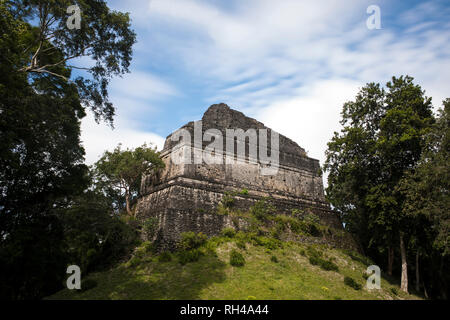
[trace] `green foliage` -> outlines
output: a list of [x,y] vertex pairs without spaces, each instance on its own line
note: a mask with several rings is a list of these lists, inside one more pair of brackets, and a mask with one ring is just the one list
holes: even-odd
[[95,162],[94,169],[97,186],[104,186],[103,189],[110,193],[116,193],[116,198],[119,199],[125,198],[125,204],[127,213],[132,216],[131,205],[132,201],[136,198],[139,192],[142,175],[158,174],[156,173],[165,166],[159,155],[155,148],[149,147],[145,144],[134,149],[130,149],[122,150],[120,143],[112,152],[106,151],[99,161]]
[[319,264],[320,267],[324,270],[328,271],[332,271],[339,272],[339,268],[338,267],[335,263],[330,260],[324,260],[320,259]]
[[207,236],[204,234],[200,232],[201,233],[195,233],[191,231],[192,232],[186,232],[181,234],[181,239],[178,245],[178,248],[183,251],[186,251],[199,248],[207,242]]
[[262,246],[268,249],[269,250],[274,250],[282,247],[283,246],[282,242],[277,239],[260,236],[252,236],[251,239],[254,244],[258,246]]
[[[97,120],[103,118],[112,123],[114,108],[108,98],[108,84],[112,77],[127,72],[130,63],[135,36],[131,29],[128,15],[110,10],[104,1],[77,1],[83,14],[81,31],[70,30],[66,27],[67,7],[75,3],[71,1],[1,1],[0,2],[0,115],[0,177],[1,185],[0,210],[0,299],[37,299],[58,289],[65,275],[64,268],[71,256],[66,251],[67,247],[73,253],[73,245],[64,241],[64,231],[55,210],[70,208],[73,200],[88,187],[88,167],[84,163],[84,150],[80,142],[80,124],[87,107],[92,110]],[[92,67],[83,76],[78,72],[77,78],[70,78],[74,68],[71,60],[81,56],[93,61]],[[89,260],[98,254],[98,249],[91,246],[82,254]]]
[[307,231],[311,236],[316,237],[317,237],[321,236],[321,232],[319,228],[316,224],[312,223],[308,224],[307,225]]
[[397,296],[398,295],[398,291],[397,288],[393,287],[391,288],[390,289],[391,293]]
[[153,217],[146,219],[143,224],[143,230],[148,240],[149,239],[153,239],[153,238],[156,234],[158,228],[159,222],[157,217]]
[[216,214],[221,215],[229,215],[231,212],[232,211],[228,208],[224,206],[220,203],[217,207],[216,212]]
[[170,262],[172,260],[172,256],[170,252],[166,251],[162,252],[158,257],[158,261],[161,262]]
[[226,228],[222,230],[221,234],[226,237],[231,238],[232,238],[236,235],[236,231],[232,228]]
[[277,263],[278,263],[278,258],[276,256],[272,255],[270,259],[272,262]]
[[178,259],[180,264],[184,265],[188,263],[198,261],[202,253],[199,249],[190,249],[192,250],[188,250],[180,251],[178,253]]
[[[24,23],[23,28],[19,29],[21,37],[18,45],[21,49],[16,66],[18,72],[29,74],[32,81],[36,79],[45,79],[51,82],[58,81],[76,86],[78,94],[84,105],[92,110],[97,120],[103,118],[111,123],[114,115],[114,107],[108,98],[108,84],[113,77],[129,72],[129,67],[132,57],[132,47],[136,40],[136,35],[130,28],[130,19],[128,14],[110,10],[105,1],[76,1],[82,13],[81,30],[70,30],[66,25],[68,16],[66,11],[69,6],[74,5],[73,1],[68,0],[52,1],[38,1],[18,0],[13,2],[9,1],[2,1],[1,5],[18,20]],[[74,69],[72,60],[85,56],[90,57],[94,63],[89,66],[77,66],[87,70],[82,74],[78,73],[76,78],[71,80],[71,70]]]
[[221,205],[225,208],[232,208],[235,202],[234,195],[232,192],[225,192],[225,193],[220,202]]
[[[340,133],[336,133],[328,144],[327,157],[324,168],[329,172],[328,179],[327,197],[336,211],[340,213],[346,229],[354,234],[365,252],[379,263],[384,262],[386,250],[396,248],[401,251],[399,238],[402,237],[406,253],[405,263],[409,255],[418,252],[424,253],[421,261],[423,274],[433,274],[433,279],[427,291],[429,295],[431,288],[440,288],[431,294],[435,296],[441,295],[450,282],[450,278],[434,266],[447,263],[445,246],[448,242],[448,216],[449,198],[447,193],[450,174],[448,163],[449,119],[442,110],[437,119],[433,116],[431,98],[425,96],[425,91],[408,76],[392,77],[383,89],[379,84],[370,83],[360,90],[355,99],[344,104],[341,123],[343,127]],[[445,100],[444,108],[450,104],[450,100]]]
[[327,158],[324,168],[329,171],[327,195],[334,207],[341,213],[347,228],[358,235],[365,248],[376,242],[382,245],[397,243],[397,237],[393,234],[405,223],[402,223],[404,217],[400,214],[403,200],[396,191],[396,187],[407,169],[415,166],[423,150],[424,135],[429,129],[432,122],[431,100],[425,96],[420,86],[414,85],[410,76],[397,78],[393,77],[391,82],[386,83],[387,91],[378,84],[370,83],[359,92],[355,100],[344,104],[341,123],[344,126],[340,134],[336,133],[328,145]]
[[438,111],[438,116],[432,129],[426,137],[427,141],[427,147],[420,160],[416,170],[408,174],[403,181],[399,189],[406,198],[406,203],[403,210],[405,215],[416,219],[417,223],[411,226],[418,234],[417,240],[429,243],[428,246],[422,244],[421,247],[424,251],[434,250],[444,256],[450,256],[450,214],[448,209],[450,206],[450,198],[447,193],[450,188],[450,166],[448,165],[450,157],[450,97],[443,102],[443,108]]
[[244,189],[246,188],[242,189],[239,193],[241,195],[248,195],[249,193],[248,189]]
[[194,262],[198,260],[203,253],[199,248],[207,244],[207,236],[202,233],[186,232],[181,234],[181,239],[178,245],[179,250],[177,254],[179,262],[183,265],[190,262]]
[[[316,237],[320,236],[321,234],[320,228],[315,219],[308,219],[298,218],[290,216],[282,215],[277,215],[273,218],[276,223],[275,228],[272,232],[272,234],[275,238],[280,239],[281,234],[288,228],[293,232],[299,234],[304,234]],[[318,216],[312,215],[314,217]]]
[[357,281],[350,277],[346,276],[344,278],[344,284],[356,290],[361,290],[362,286],[362,285],[357,282]]
[[149,241],[146,241],[141,244],[141,245],[144,249],[146,253],[155,253],[157,248],[156,248],[155,244]]
[[277,223],[273,229],[270,235],[276,239],[280,240],[283,233],[285,231],[286,227],[283,223]]
[[361,263],[366,266],[372,265],[373,263],[373,261],[368,257],[362,255],[354,251],[350,250],[343,250],[352,260],[357,261]]
[[315,249],[315,248],[311,246],[307,248],[307,252],[309,257],[309,262],[313,265],[317,265],[324,270],[329,271],[334,271],[338,272],[339,270],[338,266],[330,259],[325,259],[323,258],[323,254],[322,252]]
[[303,210],[295,208],[296,209],[291,209],[291,214],[292,216],[297,218],[303,215]]
[[[43,295],[51,293],[61,289],[65,274],[67,265],[66,247],[64,241],[64,235],[63,228],[59,219],[53,215],[48,214],[39,218],[29,219],[21,222],[20,226],[10,229],[7,238],[0,240],[0,299],[5,300],[21,300],[40,299]],[[36,214],[42,214],[39,210]]]
[[142,260],[141,258],[137,256],[133,256],[128,262],[128,266],[131,267],[135,267],[139,265],[140,263],[141,265]]
[[[289,300],[310,299],[319,300],[323,299],[366,300],[385,299],[392,295],[390,289],[392,287],[399,288],[393,279],[383,277],[381,290],[352,290],[343,283],[343,274],[357,279],[364,272],[365,267],[359,264],[344,262],[349,259],[342,251],[330,248],[324,249],[323,253],[337,258],[342,274],[328,272],[318,272],[315,266],[303,263],[303,259],[298,259],[298,252],[304,247],[299,243],[291,243],[283,248],[267,254],[265,248],[249,244],[249,249],[245,254],[245,266],[238,268],[229,264],[230,252],[233,246],[229,238],[221,237],[211,237],[201,251],[210,246],[217,249],[217,256],[206,253],[199,260],[181,265],[177,259],[167,262],[161,262],[156,259],[143,259],[137,268],[124,268],[120,265],[103,272],[96,273],[88,276],[99,283],[95,289],[83,293],[65,289],[47,299],[81,299],[96,300],[113,299],[158,300],[164,299],[171,300],[213,300],[246,299],[250,295],[262,300]],[[272,255],[284,258],[277,264],[269,260]],[[401,295],[405,299],[418,299],[417,295]]]
[[246,245],[249,240],[249,235],[241,231],[240,231],[236,233],[235,238],[235,242],[236,246],[240,249],[244,250],[248,249]]
[[263,199],[258,201],[250,208],[250,213],[259,220],[261,221],[266,220],[272,215],[276,212],[274,206],[269,203],[266,199]]
[[242,239],[238,239],[235,243],[238,248],[244,250],[246,250],[246,241]]
[[244,266],[245,264],[245,259],[242,254],[238,251],[234,249],[232,249],[230,253],[230,265],[238,267]]
[[[68,246],[67,252],[70,258],[69,263],[79,265],[83,272],[87,272],[96,270],[107,267],[130,253],[132,249],[139,241],[137,231],[120,220],[116,215],[112,214],[112,210],[111,205],[104,196],[92,192],[88,192],[74,201],[70,208],[59,210],[59,216],[64,226],[65,241]],[[142,249],[147,250],[143,246]]]
[[303,216],[303,221],[308,224],[319,224],[320,222],[320,220],[318,216],[313,213],[308,213]]
[[96,281],[92,279],[87,279],[81,282],[81,292],[84,292],[94,288],[97,287],[98,284],[97,281]]

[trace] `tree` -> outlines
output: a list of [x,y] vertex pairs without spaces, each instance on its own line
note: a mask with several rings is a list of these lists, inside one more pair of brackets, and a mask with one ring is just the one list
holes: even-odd
[[[64,207],[88,186],[87,168],[84,164],[84,150],[80,143],[80,121],[85,115],[85,108],[90,107],[97,117],[112,121],[114,108],[107,98],[107,84],[110,77],[126,72],[131,58],[131,47],[135,40],[134,34],[129,28],[129,17],[125,14],[110,12],[103,1],[77,1],[83,11],[81,30],[68,30],[65,26],[67,1],[10,1],[0,0],[0,193],[0,267],[1,299],[38,299],[60,287],[61,279],[65,275],[66,253],[63,243],[63,229],[54,209]],[[68,64],[72,58],[81,55],[89,56],[96,65],[88,70],[78,70],[78,66]],[[77,70],[80,75],[72,80],[72,71]],[[81,77],[81,72],[85,72],[90,78]]]
[[125,223],[114,211],[111,199],[96,191],[89,190],[74,199],[67,207],[58,209],[58,216],[62,223],[64,230],[64,236],[68,261],[71,264],[79,265],[84,274],[107,267],[121,259],[138,243],[138,232],[133,227]]
[[131,206],[132,200],[138,196],[142,175],[147,174],[155,173],[160,169],[164,168],[164,163],[160,158],[156,148],[149,147],[145,144],[135,149],[130,149],[122,150],[120,144],[112,152],[106,151],[99,161],[95,163],[94,168],[97,184],[109,186],[118,192],[118,196],[125,196],[126,212],[132,216]]
[[[132,46],[136,40],[136,35],[130,28],[130,21],[129,14],[110,10],[104,0],[79,0],[75,2],[80,11],[80,29],[68,29],[67,24],[70,14],[66,11],[74,4],[72,0],[25,0],[7,1],[1,0],[15,19],[25,22],[21,31],[21,40],[19,44],[20,56],[15,65],[18,72],[29,74],[31,81],[43,77],[58,78],[67,82],[73,82],[76,86],[82,104],[89,107],[94,113],[97,120],[102,118],[112,123],[114,112],[114,108],[108,97],[107,87],[111,78],[127,72],[132,58]],[[91,57],[94,63],[91,67],[72,62],[81,57]],[[75,79],[71,80],[71,74],[69,70],[73,69],[81,71]],[[35,20],[38,26],[32,25]]]
[[416,221],[415,229],[416,271],[416,289],[419,289],[420,283],[419,260],[422,257],[424,271],[432,269],[429,279],[430,284],[429,289],[433,287],[438,288],[435,293],[446,299],[450,279],[445,270],[445,265],[448,264],[450,253],[450,198],[449,194],[450,168],[448,164],[450,160],[450,98],[443,102],[444,108],[440,110],[435,124],[427,136],[427,147],[421,158],[417,167],[406,175],[399,188],[405,198],[405,204],[403,210],[403,214]]
[[80,144],[80,120],[84,115],[75,86],[58,78],[52,79],[45,77],[35,78],[31,85],[26,74],[16,71],[22,56],[21,44],[27,41],[26,37],[29,26],[19,19],[15,19],[3,0],[0,4],[0,29],[2,33],[0,43],[0,154],[0,276],[1,299],[37,299],[59,287],[65,272],[65,257],[62,227],[52,208],[65,199],[81,191],[87,184],[86,176],[87,168],[83,163],[84,151]]
[[378,84],[370,83],[360,90],[355,100],[344,104],[341,123],[343,127],[340,134],[336,132],[328,145],[327,157],[324,169],[329,171],[327,197],[340,214],[348,229],[357,235],[363,247],[376,254],[387,251],[390,258],[392,248],[398,246],[400,254],[402,269],[402,291],[408,291],[406,244],[412,221],[403,214],[404,198],[398,187],[406,173],[417,165],[425,145],[425,137],[433,122],[431,99],[426,97],[420,86],[414,84],[412,77],[402,76],[387,83],[385,89]]

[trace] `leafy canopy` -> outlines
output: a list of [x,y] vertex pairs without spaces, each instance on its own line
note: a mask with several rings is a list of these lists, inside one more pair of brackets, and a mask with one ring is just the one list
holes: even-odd
[[361,89],[354,100],[344,104],[341,123],[343,127],[340,133],[335,132],[334,136],[328,144],[327,157],[324,167],[329,173],[328,180],[327,197],[339,212],[348,229],[356,234],[366,248],[371,246],[380,250],[397,240],[396,234],[407,227],[408,220],[401,213],[405,197],[396,189],[401,180],[408,171],[416,167],[426,144],[425,138],[433,122],[431,98],[426,97],[421,87],[413,83],[413,77],[402,76],[398,78],[394,77],[383,88],[378,84],[370,83]]
[[[21,22],[18,29],[18,51],[13,61],[14,69],[18,72],[27,73],[31,82],[44,77],[57,78],[75,83],[82,103],[93,111],[97,120],[104,119],[112,124],[114,112],[114,105],[109,101],[107,88],[111,78],[128,72],[132,56],[132,46],[136,40],[136,35],[130,28],[130,21],[129,14],[110,10],[104,0],[79,0],[75,2],[81,12],[81,29],[69,29],[66,24],[71,15],[67,11],[68,7],[74,5],[74,0],[21,0],[9,1],[1,0],[1,4],[15,20]],[[81,65],[82,57],[89,57],[92,65]],[[77,70],[76,76],[72,77],[71,70]]]
[[159,169],[164,168],[164,163],[160,158],[156,148],[149,147],[145,144],[134,149],[130,149],[122,150],[120,143],[112,152],[106,151],[99,161],[95,163],[95,174],[99,184],[111,187],[118,192],[118,195],[124,195],[126,199],[127,212],[131,214],[130,202],[139,192],[142,175],[156,174]]

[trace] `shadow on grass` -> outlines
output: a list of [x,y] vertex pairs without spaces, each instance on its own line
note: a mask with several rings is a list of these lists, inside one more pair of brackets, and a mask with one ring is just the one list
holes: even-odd
[[[108,279],[102,279],[107,281],[111,280],[108,286],[110,291],[105,295],[112,299],[148,299],[157,300],[161,299],[178,300],[184,299],[189,300],[193,300],[200,299],[200,295],[203,289],[214,283],[219,283],[225,281],[226,277],[225,272],[226,264],[213,255],[202,256],[199,261],[187,264],[183,266],[175,260],[167,263],[155,262],[150,262],[142,263],[135,268],[122,268],[112,271],[117,275],[111,274]],[[113,281],[116,276],[118,281]]]

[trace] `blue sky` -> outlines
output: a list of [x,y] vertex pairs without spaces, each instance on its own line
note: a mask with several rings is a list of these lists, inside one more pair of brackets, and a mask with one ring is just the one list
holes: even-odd
[[[339,127],[340,111],[344,102],[353,99],[359,88],[368,82],[386,83],[393,75],[409,74],[424,88],[437,108],[450,94],[450,0],[427,1],[323,0],[134,0],[127,1],[112,0],[107,2],[112,9],[130,12],[137,37],[130,74],[113,81],[110,88],[110,96],[117,109],[114,131],[104,124],[96,125],[91,115],[82,121],[82,139],[87,152],[86,159],[89,164],[93,163],[105,149],[111,149],[120,142],[125,146],[134,147],[146,142],[153,142],[161,148],[166,136],[187,122],[200,119],[203,113],[211,104],[222,102],[255,118],[292,139],[323,163],[326,144]],[[381,30],[369,30],[366,26],[367,15],[366,10],[369,5],[378,5],[381,10]]]

